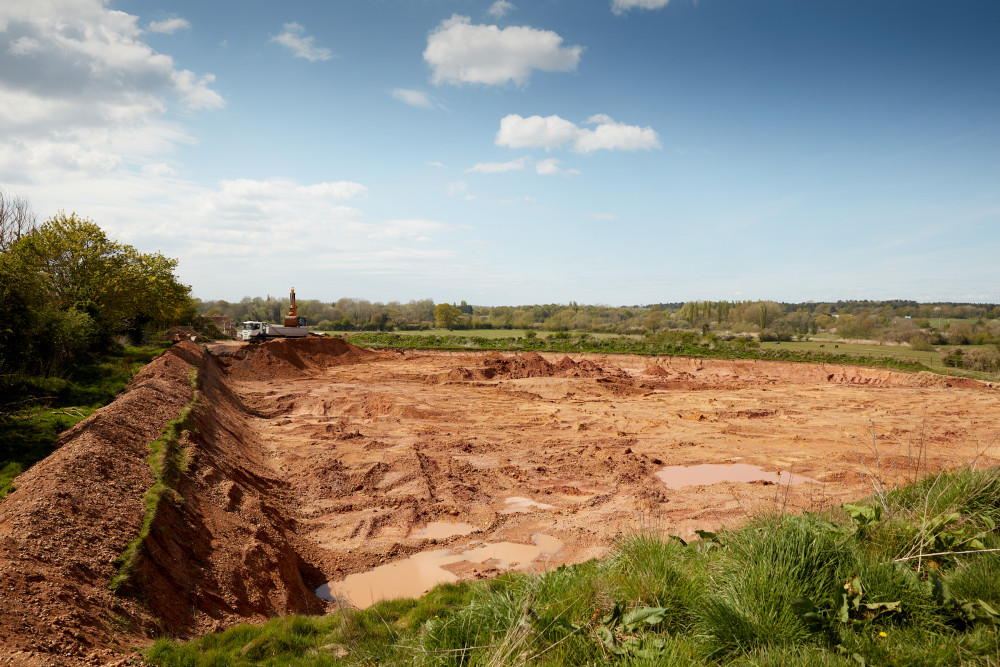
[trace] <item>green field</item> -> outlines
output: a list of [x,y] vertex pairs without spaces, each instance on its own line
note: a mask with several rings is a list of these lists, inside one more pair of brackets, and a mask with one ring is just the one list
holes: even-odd
[[[942,346],[940,350],[926,351],[913,350],[909,346],[895,345],[861,344],[845,343],[830,340],[822,342],[817,341],[799,342],[766,342],[761,344],[761,349],[765,350],[774,349],[786,349],[798,351],[808,351],[844,354],[857,356],[890,357],[921,363],[929,367],[941,369],[945,368],[942,360],[943,352],[948,352],[949,347]],[[974,346],[967,346],[968,349],[974,349]]]
[[[419,335],[477,337],[487,339],[508,338],[524,338],[529,330],[523,329],[456,329],[450,331],[446,329],[435,328],[418,331],[399,331],[394,333]],[[623,337],[618,334],[604,333],[595,333],[569,332],[569,335],[575,338],[583,335],[599,340]],[[370,332],[347,331],[323,331],[329,335],[344,336]],[[546,338],[554,336],[558,332],[544,331],[536,331],[537,338]],[[638,339],[642,336],[635,335],[633,336],[623,336]]]

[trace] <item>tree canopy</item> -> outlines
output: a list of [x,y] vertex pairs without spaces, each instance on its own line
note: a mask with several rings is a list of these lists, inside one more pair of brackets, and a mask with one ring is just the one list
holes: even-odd
[[180,283],[174,274],[177,262],[158,253],[143,254],[133,247],[113,240],[93,221],[61,213],[37,227],[29,230],[0,252],[0,371],[57,374],[67,362],[85,353],[107,348],[116,336],[125,335],[135,340],[144,329],[164,327],[194,315],[188,287]]

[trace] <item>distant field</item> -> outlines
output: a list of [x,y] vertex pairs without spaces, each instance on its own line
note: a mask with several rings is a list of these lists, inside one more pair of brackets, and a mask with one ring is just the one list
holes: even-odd
[[[421,331],[399,331],[394,333],[425,335],[445,336],[449,335],[469,337],[479,337],[488,339],[525,337],[527,330],[521,329],[471,329],[467,330],[461,329],[450,330],[444,329],[429,329]],[[587,336],[594,339],[604,339],[620,337],[618,334],[593,333],[588,333]],[[350,335],[362,332],[350,331],[326,331],[331,335]],[[545,338],[555,335],[557,332],[541,331],[536,331],[538,338]],[[581,332],[569,332],[572,337],[582,336]],[[637,339],[642,336],[628,336]]]
[[[941,346],[932,351],[916,351],[907,346],[895,345],[861,344],[811,341],[809,342],[784,342],[778,343],[770,342],[761,344],[761,349],[785,349],[846,354],[858,356],[891,357],[918,362],[933,368],[945,368],[942,359],[943,355],[951,350],[954,346]],[[976,349],[981,346],[963,346],[964,350]]]

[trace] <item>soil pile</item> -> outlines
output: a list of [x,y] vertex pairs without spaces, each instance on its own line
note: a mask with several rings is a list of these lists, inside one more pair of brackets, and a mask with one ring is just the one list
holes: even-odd
[[[248,412],[225,383],[223,366],[191,341],[176,344],[138,373],[122,396],[63,435],[55,453],[16,479],[17,489],[0,504],[0,607],[0,654],[14,664],[37,665],[103,664],[114,656],[159,635],[192,636],[236,622],[288,613],[318,613],[324,606],[311,592],[325,580],[303,557],[310,547],[299,544],[284,485],[267,465],[247,428]],[[171,494],[159,506],[135,574],[120,596],[107,588],[116,571],[115,560],[138,535],[146,513],[144,495],[154,482],[149,462],[149,445],[195,396],[189,375],[197,369],[200,392],[194,415],[196,432],[186,433],[182,444],[188,455],[187,469]]]
[[261,379],[265,378],[292,379],[305,377],[314,371],[346,363],[353,363],[377,356],[374,352],[351,345],[339,337],[310,337],[302,339],[278,339],[260,344],[241,346],[218,356],[227,374],[235,379]]
[[177,326],[169,329],[159,335],[158,340],[162,342],[173,342],[188,341],[200,343],[206,340],[201,336],[190,326]]
[[458,367],[449,372],[448,379],[454,381],[477,380],[502,380],[551,377],[603,377],[605,371],[591,360],[576,361],[566,356],[554,364],[535,352],[506,357],[494,352],[486,355],[482,362],[482,367],[474,368]]

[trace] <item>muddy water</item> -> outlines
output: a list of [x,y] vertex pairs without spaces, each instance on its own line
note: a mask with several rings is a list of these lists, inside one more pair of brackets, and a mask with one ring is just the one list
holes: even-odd
[[423,528],[415,530],[408,536],[413,539],[446,539],[454,536],[465,535],[473,532],[477,529],[470,524],[466,523],[431,522]]
[[817,480],[793,474],[787,471],[773,472],[765,471],[762,467],[745,464],[703,464],[692,466],[668,466],[656,473],[669,489],[678,489],[691,486],[709,485],[721,482],[754,482],[761,481],[786,485],[794,485],[806,482],[813,482]]
[[366,572],[350,575],[340,582],[330,582],[316,590],[316,596],[329,600],[343,598],[358,608],[365,608],[380,600],[404,597],[418,597],[438,584],[458,581],[458,576],[443,567],[461,562],[476,563],[485,563],[489,561],[499,569],[524,569],[541,556],[556,554],[563,546],[561,540],[536,532],[532,537],[533,544],[523,544],[510,542],[488,543],[474,543],[479,545],[455,553],[454,549],[439,549],[421,552],[403,560],[376,568]]
[[544,510],[555,509],[554,506],[537,502],[528,498],[522,497],[508,497],[504,502],[509,506],[500,513],[507,514],[530,512],[536,509]]

